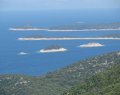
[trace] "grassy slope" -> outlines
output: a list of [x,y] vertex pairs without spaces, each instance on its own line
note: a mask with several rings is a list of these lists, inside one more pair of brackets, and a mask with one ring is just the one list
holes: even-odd
[[111,53],[99,56],[92,58],[87,59],[73,64],[66,67],[62,69],[58,70],[54,72],[50,72],[44,76],[38,77],[34,77],[22,75],[0,75],[0,95],[60,95],[65,91],[71,88],[73,85],[81,80],[82,81],[87,78],[94,75],[95,74],[100,72],[104,70],[105,68],[110,67],[115,64],[118,64],[120,61],[120,53],[118,52],[113,52],[115,53]]

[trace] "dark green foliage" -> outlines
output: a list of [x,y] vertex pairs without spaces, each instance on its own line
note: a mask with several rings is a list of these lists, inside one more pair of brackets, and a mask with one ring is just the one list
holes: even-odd
[[[2,90],[0,90],[0,93],[3,93],[3,95],[60,95],[65,91],[71,88],[72,86],[80,81],[83,82],[84,85],[83,86],[87,84],[84,82],[85,79],[90,77],[96,74],[97,73],[101,72],[105,69],[112,66],[112,65],[117,64],[120,62],[120,53],[118,52],[115,52],[111,53],[102,55],[92,58],[87,59],[76,63],[68,66],[64,68],[53,72],[49,72],[49,73],[43,76],[37,77],[28,76],[22,75],[0,75],[0,89],[4,89]],[[93,86],[93,83],[91,83],[91,86]],[[85,91],[83,88],[83,92]],[[96,87],[95,91],[97,89]],[[98,77],[100,76],[95,76]],[[90,94],[85,94],[88,95]],[[93,93],[92,95],[94,95]]]
[[4,92],[6,91],[1,87],[0,88],[0,95],[8,95]]
[[68,91],[67,91],[62,95],[120,95],[120,64],[116,64],[118,65],[115,65],[104,71],[95,75],[90,78],[87,79],[82,82],[80,81],[77,85],[73,87]]
[[44,49],[45,50],[49,50],[56,49],[60,49],[61,47],[57,45],[53,45],[51,46],[50,46]]

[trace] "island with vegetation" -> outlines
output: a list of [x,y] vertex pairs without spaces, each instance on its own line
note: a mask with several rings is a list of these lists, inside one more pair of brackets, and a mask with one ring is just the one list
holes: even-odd
[[90,58],[85,59],[70,65],[61,69],[59,69],[53,72],[48,72],[47,74],[40,76],[36,76],[20,75],[10,74],[2,75],[1,73],[0,78],[0,95],[120,95],[120,52],[118,51],[114,52],[113,52],[106,54],[104,54]]
[[72,37],[68,36],[60,37],[51,37],[39,35],[35,35],[26,37],[21,37],[16,39],[22,41],[26,40],[24,41],[38,40],[120,40],[120,34],[118,33],[114,34],[107,34],[102,36],[92,37]]
[[109,31],[116,30],[120,30],[120,22],[115,22],[113,23],[107,23],[93,24],[88,24],[90,23],[86,24],[88,23],[82,24],[80,23],[68,25],[63,25],[50,27],[44,28],[38,28],[30,26],[26,26],[20,27],[9,28],[9,30],[16,31],[23,31],[30,30],[34,31],[34,30],[49,31],[53,31],[66,32],[64,31],[68,32],[72,31],[70,32],[75,31]]
[[48,46],[47,48],[39,50],[38,52],[41,53],[46,53],[59,52],[64,52],[68,50],[64,48],[57,45],[51,45],[53,46]]
[[116,22],[114,23],[107,23],[93,24],[86,24],[88,23],[83,24],[79,23],[71,25],[62,25],[60,26],[52,27],[47,31],[64,31],[62,32],[66,31],[70,32],[68,31],[102,31],[115,30],[120,30],[120,22]]
[[79,47],[83,48],[96,47],[103,47],[105,45],[98,43],[94,42],[90,42],[90,43],[80,45]]
[[44,31],[42,30],[47,31],[49,29],[43,28],[38,28],[30,26],[20,26],[22,27],[17,27],[9,28],[9,30],[14,31],[26,31],[24,30],[30,31],[34,31],[32,30],[36,31],[40,30]]
[[40,40],[120,40],[120,37],[106,37],[108,36],[104,37],[106,36],[102,37],[40,37],[36,36],[38,37],[30,36],[32,37],[23,37],[17,38],[17,40],[24,41],[30,41],[37,40],[35,41]]

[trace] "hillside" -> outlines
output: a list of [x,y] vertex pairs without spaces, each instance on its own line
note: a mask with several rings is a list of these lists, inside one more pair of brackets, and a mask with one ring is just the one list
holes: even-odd
[[120,64],[116,64],[118,65],[115,65],[106,70],[104,70],[104,71],[93,76],[92,77],[85,80],[81,82],[77,83],[77,85],[73,87],[68,91],[67,91],[62,95],[120,95]]
[[120,52],[112,52],[114,53],[110,53],[106,54],[91,58],[86,59],[73,64],[66,67],[62,69],[54,71],[55,72],[50,72],[43,76],[37,77],[33,76],[21,75],[0,75],[0,95],[60,95],[65,91],[71,88],[72,86],[80,81],[82,81],[96,74],[97,73],[101,72],[105,69],[112,66],[113,65],[118,64],[120,61]]

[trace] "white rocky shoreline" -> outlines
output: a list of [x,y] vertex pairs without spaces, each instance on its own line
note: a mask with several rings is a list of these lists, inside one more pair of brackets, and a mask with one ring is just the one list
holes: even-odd
[[27,55],[29,53],[23,52],[19,52],[18,55]]
[[48,29],[42,28],[28,28],[24,29],[24,28],[19,29],[15,28],[9,28],[10,31],[40,31],[38,30],[44,31],[48,31]]
[[25,28],[27,29],[23,28],[9,28],[10,31],[44,31],[57,32],[68,32],[81,31],[107,31],[120,30],[120,28],[112,29],[54,29],[40,28]]
[[104,45],[99,43],[93,42],[89,42],[91,43],[83,44],[77,47],[85,48],[98,47],[103,47]]
[[26,37],[24,38],[19,38],[16,40],[24,41],[28,41],[41,40],[120,40],[120,38],[114,37],[100,37],[90,38],[86,37],[88,38],[45,38],[47,37],[43,38],[39,38],[29,37],[28,38]]
[[82,29],[80,30],[81,29],[77,30],[72,29],[74,30],[72,30],[67,29],[69,30],[65,29],[67,30],[63,29],[55,29],[51,30],[53,29],[49,29],[46,31],[57,32],[68,32],[81,31],[107,31],[120,30],[119,28],[117,29]]

